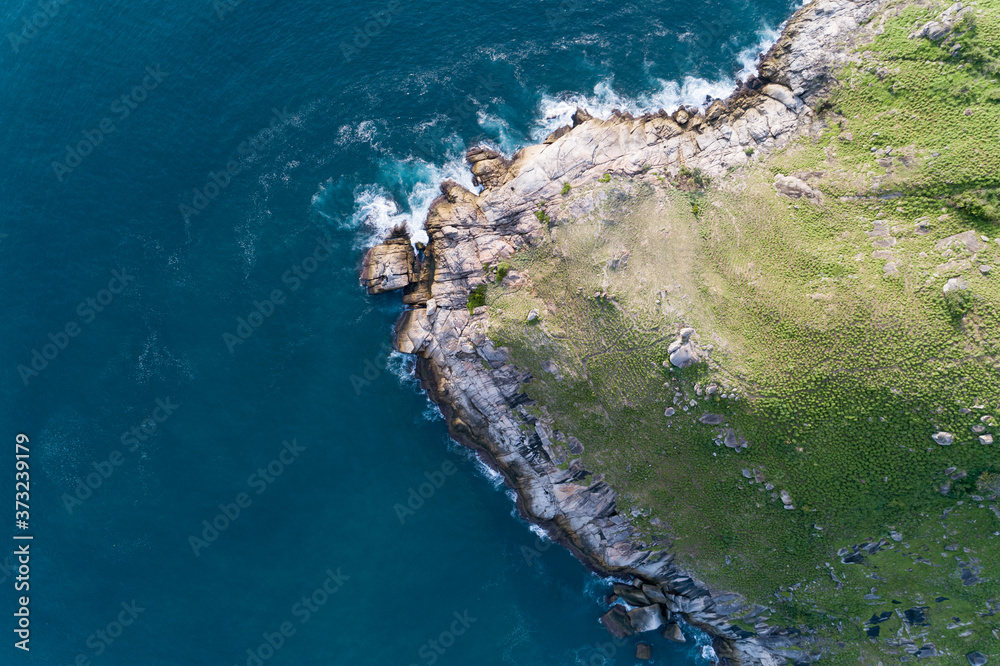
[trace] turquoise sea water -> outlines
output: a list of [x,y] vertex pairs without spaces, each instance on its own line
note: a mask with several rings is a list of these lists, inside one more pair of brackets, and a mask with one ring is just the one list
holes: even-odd
[[[635,640],[614,647],[597,622],[609,585],[528,529],[499,482],[449,442],[444,424],[410,377],[408,362],[385,346],[400,307],[397,296],[369,298],[356,285],[362,250],[387,227],[402,221],[416,231],[442,177],[470,183],[460,160],[465,148],[483,140],[509,153],[561,125],[578,103],[606,115],[614,106],[639,111],[722,95],[792,9],[788,0],[530,2],[232,1],[12,0],[0,6],[0,152],[4,158],[0,186],[0,420],[6,440],[0,495],[12,513],[0,555],[0,597],[6,620],[0,663],[43,665],[632,664]],[[14,533],[30,533],[30,653],[14,648]],[[30,436],[30,529],[13,528],[14,435]],[[656,664],[705,664],[694,635],[681,647],[652,636]]]

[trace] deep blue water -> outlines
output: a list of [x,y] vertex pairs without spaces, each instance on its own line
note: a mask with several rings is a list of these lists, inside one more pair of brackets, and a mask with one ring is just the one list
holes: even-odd
[[[0,8],[5,37],[0,47],[0,295],[0,421],[3,425],[2,498],[13,514],[14,434],[30,436],[30,530],[4,529],[0,558],[4,664],[248,664],[248,648],[269,664],[632,664],[635,640],[611,654],[598,619],[608,587],[562,550],[539,540],[515,514],[508,493],[449,442],[444,424],[409,376],[405,358],[384,356],[399,297],[368,298],[356,285],[364,246],[395,221],[417,227],[443,176],[469,181],[459,162],[465,147],[482,140],[510,152],[559,125],[578,102],[607,114],[614,105],[639,111],[722,93],[792,7],[788,0],[504,2],[261,1],[11,0]],[[30,653],[13,648],[14,574],[3,560],[14,552],[13,533],[30,533]],[[672,646],[653,636],[655,664],[704,664],[697,645]],[[430,496],[412,514],[399,512],[413,489]]]

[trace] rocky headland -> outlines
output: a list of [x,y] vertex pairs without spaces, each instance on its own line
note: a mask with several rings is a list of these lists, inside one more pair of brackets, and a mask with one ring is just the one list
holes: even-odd
[[[455,440],[480,452],[516,492],[519,510],[596,571],[630,583],[615,584],[615,592],[632,610],[615,604],[601,620],[613,635],[626,636],[636,632],[661,631],[666,638],[683,639],[675,623],[682,621],[711,635],[716,653],[724,664],[747,666],[811,662],[823,656],[806,629],[768,625],[766,607],[701,582],[697,570],[683,570],[675,564],[668,542],[652,541],[634,525],[634,515],[618,511],[616,492],[601,475],[585,468],[578,455],[589,445],[571,432],[562,432],[527,408],[531,402],[522,388],[532,377],[487,337],[488,312],[469,295],[486,282],[483,266],[494,266],[540,239],[549,221],[539,206],[556,199],[566,184],[575,189],[613,175],[638,177],[652,169],[675,180],[695,172],[719,180],[733,169],[761,159],[798,137],[817,134],[826,127],[821,108],[838,71],[854,56],[855,49],[878,32],[888,4],[885,0],[816,0],[797,11],[787,22],[776,44],[761,58],[756,76],[745,82],[726,100],[714,100],[702,108],[683,108],[637,117],[617,112],[607,119],[595,118],[580,108],[569,125],[554,132],[540,144],[524,148],[510,158],[488,148],[472,148],[466,156],[480,194],[448,181],[431,207],[425,226],[430,241],[415,252],[403,232],[368,250],[362,269],[362,283],[372,295],[402,288],[406,307],[397,324],[394,345],[399,352],[416,355],[418,377],[445,416]],[[678,367],[700,352],[695,331],[680,332],[670,360]],[[818,197],[818,193],[800,177],[781,175],[774,186],[787,197]],[[587,213],[587,200],[574,203],[568,215]],[[752,632],[733,624],[734,613],[752,624]]]

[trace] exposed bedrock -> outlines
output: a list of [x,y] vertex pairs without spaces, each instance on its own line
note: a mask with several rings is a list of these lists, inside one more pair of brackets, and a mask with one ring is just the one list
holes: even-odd
[[[558,433],[524,409],[529,400],[521,388],[531,377],[513,365],[505,349],[496,349],[486,335],[488,317],[485,306],[468,310],[469,293],[484,282],[483,265],[495,264],[546,233],[535,211],[568,183],[575,187],[596,181],[608,173],[628,177],[651,167],[671,177],[695,168],[716,179],[735,167],[757,159],[820,126],[815,109],[834,81],[831,74],[846,62],[852,47],[869,36],[884,1],[815,1],[793,15],[775,46],[763,58],[758,75],[726,100],[715,100],[705,112],[686,109],[637,117],[619,113],[604,121],[578,109],[572,124],[551,134],[544,143],[523,148],[510,158],[488,148],[473,148],[466,154],[475,182],[484,189],[478,195],[453,182],[444,182],[425,223],[430,242],[418,257],[404,237],[394,237],[367,252],[361,282],[373,293],[405,288],[406,309],[396,325],[395,346],[399,351],[417,355],[421,383],[444,411],[451,434],[459,441],[480,451],[516,492],[519,510],[596,571],[632,582],[615,591],[633,610],[629,613],[612,610],[602,621],[616,635],[663,629],[674,640],[684,640],[675,623],[679,619],[712,635],[717,653],[728,665],[764,665],[814,660],[807,637],[795,630],[777,629],[757,620],[753,634],[732,626],[731,614],[753,612],[754,607],[737,595],[710,589],[692,573],[678,569],[666,543],[648,544],[616,506],[616,494],[601,474],[591,474],[575,456],[561,470],[555,459],[565,460],[565,450],[552,442],[575,441],[572,433]],[[687,351],[671,361],[679,365],[698,354],[681,335],[679,348]],[[791,192],[797,183],[780,181]]]

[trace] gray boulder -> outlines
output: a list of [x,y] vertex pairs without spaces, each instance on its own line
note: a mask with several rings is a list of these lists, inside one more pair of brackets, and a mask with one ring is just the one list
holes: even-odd
[[967,289],[968,285],[965,279],[960,277],[954,277],[949,279],[948,279],[943,288],[943,293],[947,294],[954,291],[958,291]]
[[414,251],[407,236],[397,235],[384,242],[369,249],[365,255],[361,273],[361,285],[367,289],[369,294],[373,295],[406,287],[415,280],[414,265]]
[[677,623],[669,623],[663,629],[661,634],[664,639],[676,642],[687,642],[680,627]]
[[655,603],[662,604],[666,604],[667,600],[662,590],[654,585],[644,584],[642,587],[642,591],[649,600]]
[[938,444],[942,446],[947,446],[951,445],[954,441],[954,434],[942,431],[940,431],[932,435],[932,439]]
[[613,584],[613,591],[624,601],[631,606],[645,606],[651,602],[645,595],[642,590],[630,585],[619,583]]
[[669,360],[672,365],[681,369],[689,367],[700,360],[697,350],[691,341],[682,345],[670,354]]
[[662,608],[657,604],[636,608],[628,612],[628,616],[632,626],[636,632],[643,633],[641,632],[653,631],[661,627],[666,622],[663,614]]
[[599,619],[602,624],[615,638],[625,638],[635,633],[627,613],[623,607],[619,605],[615,605]]
[[984,666],[988,663],[988,659],[983,653],[978,651],[974,651],[965,655],[970,665],[971,666]]
[[774,186],[778,193],[789,198],[802,198],[817,199],[821,196],[819,191],[811,187],[804,181],[794,176],[785,176],[778,173],[775,177]]

